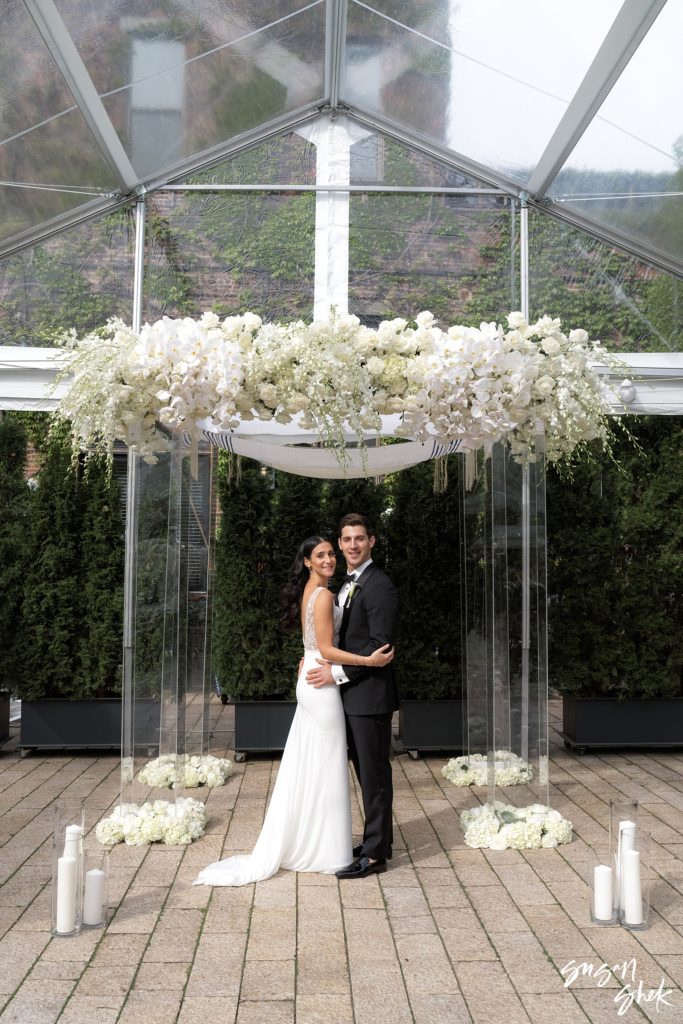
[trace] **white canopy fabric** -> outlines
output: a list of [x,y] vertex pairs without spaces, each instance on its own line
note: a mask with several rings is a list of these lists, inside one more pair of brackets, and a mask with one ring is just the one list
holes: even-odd
[[342,464],[333,450],[315,447],[301,446],[301,438],[297,439],[297,446],[290,446],[285,438],[242,437],[236,434],[221,432],[203,431],[204,437],[209,443],[238,455],[254,459],[274,469],[298,475],[323,479],[356,478],[387,475],[435,458],[457,452],[461,446],[458,440],[445,445],[435,441],[423,442],[411,441],[385,446],[347,449]]

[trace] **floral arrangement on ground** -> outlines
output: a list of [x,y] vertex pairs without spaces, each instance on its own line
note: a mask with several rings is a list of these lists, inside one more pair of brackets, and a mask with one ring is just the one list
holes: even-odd
[[384,321],[375,329],[363,326],[355,315],[331,315],[329,319],[285,324],[265,323],[252,312],[222,319],[208,311],[199,318],[162,319],[135,332],[118,318],[80,339],[74,333],[62,340],[72,354],[62,378],[72,381],[58,413],[69,422],[76,447],[111,452],[115,438],[122,440],[152,463],[157,452],[169,449],[168,431],[184,430],[194,437],[208,420],[214,429],[235,430],[244,419],[290,423],[295,417],[303,429],[316,431],[322,442],[343,451],[348,430],[362,443],[366,431],[379,431],[382,415],[401,414],[396,436],[418,439],[460,440],[463,449],[475,450],[505,439],[518,459],[533,457],[534,439],[541,425],[546,433],[546,453],[551,462],[569,457],[579,446],[597,438],[609,442],[610,390],[594,364],[617,365],[617,360],[580,328],[563,333],[560,319],[545,316],[530,325],[518,311],[507,315],[507,330],[493,322],[474,327],[458,325],[440,328],[427,310],[411,324],[400,318]]
[[[472,754],[451,758],[442,769],[442,775],[456,786],[484,786],[488,784],[488,754]],[[531,782],[533,775],[533,767],[527,762],[510,750],[495,750],[493,756],[495,783],[499,786],[509,786]]]
[[112,846],[122,842],[128,845],[145,845],[155,842],[171,845],[187,845],[204,834],[206,815],[204,804],[200,801],[188,797],[178,799],[174,802],[159,800],[144,804],[119,804],[112,814],[98,823],[95,830],[96,839],[103,845]]
[[195,755],[189,756],[166,754],[149,761],[138,774],[137,778],[139,782],[152,787],[166,787],[174,789],[195,788],[202,786],[213,787],[222,786],[230,775],[233,763],[227,758],[218,758],[211,755]]
[[535,804],[522,808],[496,801],[493,805],[487,804],[461,812],[460,817],[466,844],[473,848],[485,848],[494,850],[552,848],[572,841],[573,824],[557,811],[541,804]]

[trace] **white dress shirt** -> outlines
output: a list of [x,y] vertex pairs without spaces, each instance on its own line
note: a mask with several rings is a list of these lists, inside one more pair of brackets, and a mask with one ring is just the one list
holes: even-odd
[[[365,569],[372,563],[372,559],[369,559],[348,575],[355,575],[355,582],[345,582],[339,592],[337,600],[339,607],[344,608],[349,592],[358,580]],[[334,680],[338,686],[349,681],[343,666],[336,664],[332,664],[331,669]]]

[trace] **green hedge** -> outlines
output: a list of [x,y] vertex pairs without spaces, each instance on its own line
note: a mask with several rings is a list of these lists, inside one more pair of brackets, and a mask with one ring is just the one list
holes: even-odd
[[562,480],[551,470],[548,481],[548,506],[549,664],[551,684],[564,693],[582,696],[639,697],[677,697],[683,693],[683,429],[680,418],[641,417],[628,421],[641,450],[625,438],[615,447],[615,463],[603,454],[577,468],[572,480]]
[[11,591],[12,635],[4,637],[3,685],[22,698],[60,697],[71,698],[103,696],[120,692],[122,643],[123,525],[120,512],[118,487],[103,462],[92,458],[85,472],[81,463],[73,463],[66,433],[56,431],[44,444],[37,489],[31,493],[23,479],[26,449],[15,459],[4,441],[16,431],[21,419],[5,413],[0,424],[0,477],[9,475],[13,457],[16,461],[11,488],[12,500],[2,533],[13,538],[12,548],[5,546],[0,572],[0,593]]
[[[280,628],[280,594],[296,549],[303,537],[318,532],[336,544],[337,522],[351,508],[369,514],[379,535],[374,557],[398,586],[400,599],[396,668],[403,698],[459,697],[462,691],[461,586],[456,458],[451,458],[451,485],[445,496],[432,494],[432,465],[419,466],[381,481],[319,481],[267,471],[249,460],[241,460],[239,485],[225,453],[219,458],[219,493],[222,515],[217,538],[212,667],[223,691],[238,699],[293,695],[302,639]],[[548,473],[548,576],[551,685],[565,693],[600,696],[670,696],[682,693],[683,639],[683,427],[677,418],[655,417],[632,420],[641,450],[626,439],[615,450],[616,463],[603,456],[576,468],[572,481]],[[24,481],[26,438],[22,417],[5,413],[0,424],[0,560],[0,686],[26,698],[95,696],[119,692],[122,636],[123,531],[117,486],[102,464],[92,460],[87,471],[72,462],[65,438],[54,436],[43,447],[39,487],[32,493]],[[137,593],[151,620],[139,623],[136,674],[146,692],[154,692],[158,674],[159,571],[167,547],[155,528],[149,543],[141,536]]]

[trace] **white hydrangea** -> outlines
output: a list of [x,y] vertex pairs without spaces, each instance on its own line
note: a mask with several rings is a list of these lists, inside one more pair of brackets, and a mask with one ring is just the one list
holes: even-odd
[[499,828],[499,824],[494,817],[485,816],[471,823],[465,833],[465,843],[469,846],[475,848],[488,848],[491,841],[498,832]]
[[[475,785],[484,786],[488,784],[488,756],[480,753],[451,758],[442,768],[442,775],[456,786],[466,786]],[[501,749],[493,752],[495,783],[499,786],[509,786],[528,783],[533,779],[533,768],[529,763],[511,751]]]
[[182,757],[182,755],[166,754],[149,761],[138,774],[137,778],[141,783],[154,787],[165,787],[177,789],[196,788],[202,786],[213,787],[223,785],[231,773],[232,763],[228,758],[218,758],[210,755]]
[[572,838],[572,824],[559,813],[542,804],[535,804],[522,808],[497,801],[492,805],[486,804],[462,811],[459,818],[465,835],[465,845],[477,848],[487,848],[495,850],[552,848],[561,843],[570,843]]
[[97,825],[95,832],[97,840],[104,845],[114,845],[123,841],[128,845],[144,845],[154,842],[160,842],[170,845],[185,845],[204,834],[206,815],[204,805],[199,801],[189,798],[178,798],[175,803],[159,800],[144,805],[120,804],[111,814]]

